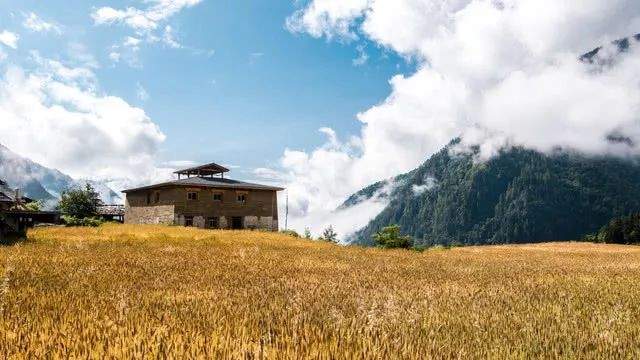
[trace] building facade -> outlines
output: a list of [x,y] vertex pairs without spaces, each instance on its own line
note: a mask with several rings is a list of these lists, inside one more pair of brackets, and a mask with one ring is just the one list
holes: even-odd
[[216,229],[247,229],[278,230],[278,215],[277,192],[283,190],[282,188],[244,182],[224,178],[224,174],[230,170],[213,163],[176,172],[179,180],[123,191],[126,195],[124,222],[128,224],[168,224]]
[[26,205],[34,200],[22,195],[20,189],[13,189],[4,181],[0,179],[0,242],[4,241],[4,237],[10,234],[24,234],[27,228],[31,227],[38,223],[48,223],[52,224],[59,223],[60,218],[60,214],[56,212],[38,211],[30,210]]

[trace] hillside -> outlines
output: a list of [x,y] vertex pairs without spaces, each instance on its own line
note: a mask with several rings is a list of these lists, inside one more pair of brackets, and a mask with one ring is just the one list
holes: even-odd
[[581,239],[586,234],[595,232],[612,218],[640,210],[640,165],[637,159],[624,159],[609,157],[590,157],[569,153],[546,155],[535,151],[517,148],[502,152],[496,157],[485,163],[474,162],[473,154],[451,155],[449,146],[433,156],[396,186],[389,198],[389,205],[368,225],[353,236],[352,243],[372,244],[371,235],[386,225],[399,224],[403,233],[413,236],[418,245],[447,244],[499,244]]
[[4,357],[113,358],[167,357],[256,359],[347,358],[367,359],[402,358],[555,358],[638,358],[637,336],[640,332],[640,282],[640,249],[633,247],[573,243],[431,250],[420,253],[411,251],[386,251],[372,248],[346,247],[294,238],[274,233],[200,230],[175,227],[110,225],[94,229],[70,228],[46,228],[29,232],[30,241],[18,246],[0,248],[0,275],[4,279],[0,301],[0,352]]
[[105,184],[100,182],[88,180],[77,180],[55,169],[48,168],[17,154],[0,144],[0,179],[4,179],[14,188],[19,188],[23,190],[27,196],[33,199],[45,201],[46,207],[52,208],[56,204],[62,192],[70,188],[78,186],[83,186],[87,183],[91,184],[100,195],[102,201],[107,204],[117,204],[122,202],[122,198]]

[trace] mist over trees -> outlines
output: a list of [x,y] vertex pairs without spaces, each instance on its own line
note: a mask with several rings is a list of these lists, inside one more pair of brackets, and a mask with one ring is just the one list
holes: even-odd
[[[592,157],[560,151],[550,155],[521,148],[513,148],[501,151],[497,156],[486,162],[477,161],[474,153],[454,154],[455,142],[432,157],[398,184],[389,198],[389,205],[373,220],[349,239],[354,243],[374,245],[373,235],[389,225],[398,224],[401,233],[413,237],[416,246],[522,243],[581,239],[587,234],[595,233],[613,218],[640,211],[640,166],[637,160],[602,156]],[[415,192],[416,187],[423,189],[426,182],[435,179],[438,184],[425,191]]]

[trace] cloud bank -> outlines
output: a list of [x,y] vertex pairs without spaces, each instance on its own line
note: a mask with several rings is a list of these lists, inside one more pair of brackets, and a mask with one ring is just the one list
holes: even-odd
[[[383,102],[358,114],[363,129],[357,137],[342,141],[329,129],[321,130],[329,137],[326,144],[310,152],[287,149],[282,157],[278,174],[288,185],[294,227],[312,226],[332,211],[346,196],[369,184],[413,169],[455,137],[462,136],[464,145],[481,145],[481,157],[489,158],[502,146],[520,145],[544,151],[562,148],[593,154],[610,153],[624,155],[640,153],[640,55],[637,43],[633,42],[627,53],[599,62],[609,65],[603,66],[579,62],[580,55],[603,44],[640,32],[640,2],[633,0],[589,0],[579,1],[529,0],[314,0],[307,3],[286,21],[289,31],[309,33],[312,37],[345,40],[364,39],[418,62],[418,70],[409,76],[398,75],[389,80],[393,91]],[[598,56],[612,56],[618,49],[604,49]],[[610,141],[614,136],[625,141]]]
[[160,145],[166,137],[142,109],[132,106],[121,98],[101,93],[95,75],[90,67],[72,67],[55,60],[41,58],[37,53],[32,53],[33,69],[9,64],[0,78],[0,142],[12,150],[45,166],[59,169],[77,178],[89,178],[99,180],[109,180],[134,177],[141,181],[155,179],[161,169],[155,168],[155,159]]

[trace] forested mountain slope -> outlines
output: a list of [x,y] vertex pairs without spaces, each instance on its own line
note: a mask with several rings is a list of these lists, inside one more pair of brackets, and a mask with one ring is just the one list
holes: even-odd
[[572,153],[560,153],[549,155],[516,147],[505,151],[487,162],[474,162],[473,154],[450,154],[451,145],[435,155],[397,184],[389,197],[389,205],[367,226],[355,234],[350,241],[355,243],[372,244],[372,235],[386,225],[399,224],[404,234],[413,236],[417,244],[490,244],[517,243],[580,239],[587,234],[595,232],[612,218],[640,210],[640,164],[637,159],[625,159],[610,157],[589,157]]

